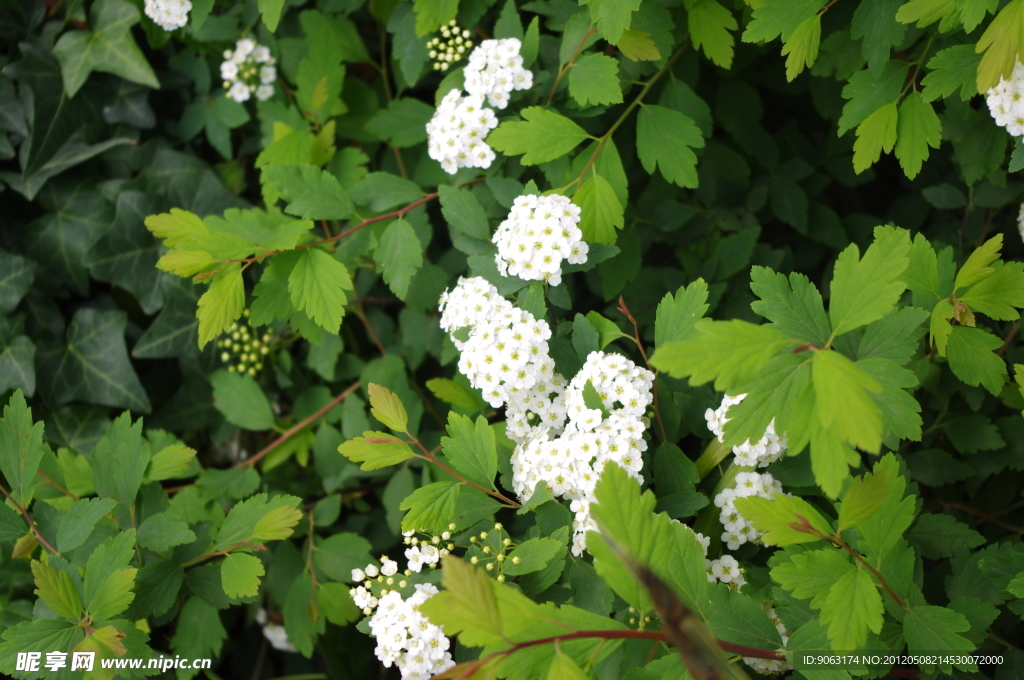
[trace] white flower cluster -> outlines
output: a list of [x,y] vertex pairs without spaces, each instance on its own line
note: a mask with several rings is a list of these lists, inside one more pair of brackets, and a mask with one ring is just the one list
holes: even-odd
[[[743,661],[754,670],[762,674],[776,674],[793,670],[793,668],[786,660],[773,660],[756,658],[744,657]],[[785,647],[788,643],[790,632],[777,616],[775,609],[766,603],[762,603],[762,607],[780,634],[784,646],[777,651],[786,652]]]
[[461,59],[468,48],[472,46],[469,30],[460,30],[454,19],[440,28],[441,36],[435,37],[427,43],[429,58],[435,60],[433,66],[434,70],[446,71],[454,63]]
[[405,550],[409,570],[417,573],[421,572],[424,566],[435,568],[442,557],[448,554],[455,546],[451,543],[443,543],[451,540],[451,533],[455,528],[456,524],[449,524],[449,530],[438,536],[432,536],[430,540],[422,540],[415,537],[413,531],[403,532],[404,544],[413,546]]
[[244,38],[237,41],[235,49],[225,51],[223,55],[225,60],[221,65],[220,71],[228,97],[239,103],[248,101],[253,94],[261,101],[268,99],[274,95],[273,84],[277,77],[275,60],[266,46],[260,45],[250,38]]
[[[432,584],[415,584],[413,594],[404,599],[400,590],[408,587],[408,581],[395,576],[398,571],[397,563],[382,555],[380,568],[371,563],[364,569],[353,569],[351,580],[364,583],[349,591],[356,605],[367,615],[372,615],[369,624],[372,636],[377,640],[376,655],[386,667],[397,666],[404,680],[425,680],[456,665],[449,651],[450,640],[445,636],[441,627],[433,624],[419,612],[419,606],[439,591]],[[374,594],[374,579],[385,586]]]
[[498,249],[495,259],[500,273],[504,276],[516,276],[528,280],[545,280],[555,287],[561,283],[561,264],[564,258],[571,264],[581,264],[586,262],[589,247],[582,239],[582,233],[578,226],[581,210],[566,197],[557,194],[548,196],[524,195],[516,199],[507,219],[500,224],[492,239]]
[[471,94],[485,96],[490,104],[501,110],[507,107],[511,91],[529,89],[533,83],[533,73],[522,67],[523,59],[520,53],[521,42],[514,38],[496,40],[484,40],[470,55],[468,64],[464,70],[466,91]]
[[192,3],[188,0],[145,0],[144,13],[158,25],[166,31],[171,31],[186,26],[188,19],[188,14],[192,7]]
[[752,524],[745,519],[735,506],[735,499],[755,496],[771,500],[776,493],[782,493],[782,484],[769,473],[742,472],[737,475],[735,487],[724,490],[715,497],[714,504],[721,509],[720,520],[726,531],[722,534],[722,541],[726,542],[730,550],[736,550],[744,543],[758,539],[763,533],[754,528]]
[[495,158],[495,153],[484,140],[488,134],[498,123],[493,111],[483,106],[484,97],[480,95],[461,96],[460,90],[453,89],[444,98],[426,127],[428,135],[428,152],[431,158],[439,162],[444,170],[450,174],[455,174],[460,167],[488,168]]
[[1015,66],[1009,82],[1001,76],[998,84],[987,91],[987,103],[992,117],[999,126],[1006,127],[1008,133],[1015,137],[1024,136],[1024,65],[1019,60]]
[[[751,443],[749,439],[732,449],[735,456],[736,464],[748,467],[765,467],[781,458],[787,450],[787,440],[784,434],[780,436],[775,430],[773,419],[769,424],[763,436],[756,443]],[[715,434],[720,442],[724,441],[724,426],[729,420],[726,416],[729,408],[739,403],[745,398],[746,394],[731,397],[725,394],[718,410],[707,409],[705,415],[709,430]]]
[[[469,380],[472,386],[481,390],[485,399],[496,408],[507,405],[507,436],[518,442],[526,441],[538,432],[550,429],[561,432],[565,414],[565,379],[554,370],[554,363],[548,353],[547,340],[552,336],[547,321],[535,319],[530,313],[515,307],[501,296],[495,287],[481,277],[461,278],[455,290],[445,292],[440,298],[441,327],[452,335],[453,342],[460,351],[459,369]],[[469,338],[463,342],[453,335],[461,328],[469,328]]]
[[[529,499],[539,481],[546,481],[554,496],[570,499],[570,510],[575,513],[572,552],[579,557],[586,547],[586,532],[598,529],[590,513],[595,485],[607,462],[615,463],[641,482],[642,454],[648,446],[642,435],[648,423],[644,414],[652,400],[653,374],[618,354],[596,351],[589,354],[587,361],[570,383],[565,393],[567,422],[561,435],[551,439],[549,433],[544,433],[515,448],[512,458],[514,488],[520,499]],[[583,393],[588,380],[593,386],[609,414],[605,418],[601,410],[586,407]]]
[[297,651],[288,638],[287,633],[283,625],[269,622],[266,610],[262,607],[257,611],[256,620],[262,627],[264,637],[266,638],[275,649],[282,651],[293,652]]

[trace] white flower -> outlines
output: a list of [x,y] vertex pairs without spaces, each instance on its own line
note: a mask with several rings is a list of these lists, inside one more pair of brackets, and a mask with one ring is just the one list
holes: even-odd
[[486,96],[489,104],[503,110],[507,105],[509,100],[508,94],[512,91],[529,89],[533,83],[533,75],[531,71],[522,68],[523,59],[520,55],[521,43],[515,37],[497,40],[485,40],[470,54],[469,62],[464,71],[466,91],[473,95]]
[[559,285],[561,281],[561,264],[564,259],[573,264],[585,263],[589,246],[582,240],[582,233],[578,227],[580,209],[565,196],[557,195],[544,196],[524,195],[516,199],[507,219],[500,224],[492,239],[499,249],[494,259],[502,276],[516,276],[529,280],[545,280],[552,285]]
[[355,568],[351,572],[351,580],[358,583],[363,581],[366,579],[366,575],[362,569]]
[[225,50],[224,59],[220,66],[220,71],[228,97],[239,103],[247,101],[254,95],[258,100],[263,101],[272,97],[275,92],[273,85],[277,77],[275,62],[267,46],[260,45],[250,38],[244,38],[237,41],[234,50]]
[[371,633],[377,640],[376,655],[386,667],[398,666],[404,680],[424,680],[455,665],[449,650],[450,642],[440,627],[431,623],[428,618],[420,613],[420,606],[439,591],[431,584],[417,584],[414,593],[407,600],[397,591],[390,591],[381,597],[369,622]]
[[192,4],[187,0],[145,0],[144,10],[147,16],[166,31],[172,31],[186,25],[188,20],[188,13],[192,8]]
[[259,101],[264,101],[270,98],[274,95],[274,89],[272,85],[266,84],[261,84],[256,88],[255,95]]
[[385,576],[392,576],[397,573],[398,569],[398,564],[394,561],[386,558],[382,558],[382,565],[380,571],[381,574]]
[[228,91],[227,96],[237,102],[242,103],[248,100],[251,94],[249,87],[243,81],[235,81]]
[[987,103],[991,114],[997,125],[1005,127],[1011,136],[1018,137],[1024,135],[1024,65],[1017,61],[1009,81],[1001,76],[998,84],[987,91]]
[[[769,424],[761,438],[757,442],[751,443],[749,439],[732,449],[735,456],[735,462],[739,465],[749,467],[765,467],[781,458],[786,452],[788,445],[786,436],[776,433],[773,419]],[[715,434],[720,442],[724,442],[724,426],[730,420],[726,416],[730,407],[742,402],[747,394],[743,394],[733,397],[725,394],[718,410],[707,409],[705,415],[709,430]]]
[[462,97],[457,89],[453,89],[445,96],[434,115],[426,126],[428,137],[428,152],[431,158],[438,161],[446,172],[453,174],[461,167],[489,168],[496,155],[488,144],[484,141],[490,130],[498,125],[493,110],[483,107],[483,96]]
[[365,569],[366,576],[369,578],[376,578],[379,574],[379,570],[377,566],[369,563]]

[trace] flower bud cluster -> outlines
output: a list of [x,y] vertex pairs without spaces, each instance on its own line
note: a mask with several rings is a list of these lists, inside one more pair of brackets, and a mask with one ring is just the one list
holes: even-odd
[[759,497],[773,500],[775,493],[782,493],[782,484],[769,473],[742,472],[737,475],[735,487],[726,489],[717,495],[714,500],[715,505],[721,509],[720,520],[725,530],[720,539],[727,544],[729,550],[735,550],[745,543],[757,540],[763,533],[754,528],[752,524],[746,520],[735,506],[735,499],[749,497]]
[[260,45],[250,38],[238,39],[234,50],[226,50],[223,55],[225,61],[221,64],[220,71],[228,97],[239,103],[248,101],[253,94],[261,101],[268,99],[274,95],[273,84],[277,77],[275,60],[266,46]]
[[477,95],[461,96],[460,90],[452,89],[444,98],[426,127],[428,135],[428,153],[432,159],[438,161],[446,172],[454,175],[460,167],[488,168],[495,158],[494,150],[484,141],[490,130],[497,126],[498,122],[492,110],[483,106],[484,97]]
[[[787,450],[787,436],[776,433],[773,419],[769,424],[764,434],[757,442],[751,443],[749,439],[732,449],[735,456],[735,463],[740,466],[751,467],[765,467],[781,458]],[[733,397],[725,394],[718,410],[707,409],[705,415],[709,430],[715,434],[720,442],[724,442],[724,426],[730,420],[726,416],[729,408],[741,402],[747,395],[743,394]]]
[[581,264],[586,262],[589,246],[582,240],[583,234],[577,225],[580,221],[580,208],[571,202],[567,197],[555,194],[547,196],[525,195],[516,198],[508,218],[500,224],[492,239],[498,248],[495,259],[499,272],[504,276],[516,276],[528,280],[543,280],[553,285],[561,284],[561,264],[564,258],[571,264]]
[[[743,660],[747,665],[757,672],[765,675],[783,673],[794,669],[786,660],[775,660],[743,657]],[[774,608],[767,603],[763,603],[762,607],[769,618],[780,634],[784,646],[777,651],[786,652],[785,648],[788,644],[790,632],[778,617]]]
[[987,91],[986,96],[990,113],[997,125],[1006,128],[1008,133],[1015,137],[1024,136],[1024,65],[1018,60],[1008,82],[1002,75],[998,84]]
[[411,531],[403,532],[404,544],[412,546],[404,551],[408,562],[408,569],[419,574],[425,565],[432,569],[436,568],[441,558],[450,553],[455,547],[450,541],[452,532],[455,528],[456,524],[449,524],[449,530],[425,539],[420,539],[415,536],[415,532]]
[[533,73],[523,67],[523,59],[520,53],[522,45],[516,37],[496,40],[485,40],[470,55],[469,62],[464,71],[466,91],[474,95],[486,96],[488,103],[496,108],[503,109],[507,107],[510,93],[514,90],[528,90],[533,84]]
[[269,353],[272,335],[266,332],[261,338],[247,320],[251,311],[246,308],[243,312],[243,321],[233,323],[228,329],[223,337],[217,341],[217,347],[221,350],[220,357],[222,363],[226,364],[228,372],[237,372],[254,376],[262,369],[265,356]]
[[144,10],[146,15],[167,32],[186,26],[188,19],[188,14],[192,7],[192,3],[188,0],[145,0]]
[[[452,341],[461,352],[458,368],[495,408],[507,405],[508,436],[518,442],[524,442],[536,433],[550,429],[561,431],[565,415],[564,391],[566,381],[554,369],[554,363],[548,353],[547,340],[552,336],[547,321],[535,319],[531,313],[515,307],[501,296],[495,287],[481,277],[461,278],[456,288],[443,294],[440,299],[441,327],[452,335]],[[463,342],[454,335],[461,328],[469,328],[469,338]]]
[[440,28],[441,36],[432,38],[427,44],[430,59],[435,60],[433,66],[434,70],[445,71],[454,63],[460,60],[464,55],[467,49],[473,45],[470,39],[470,31],[459,29],[454,19]]

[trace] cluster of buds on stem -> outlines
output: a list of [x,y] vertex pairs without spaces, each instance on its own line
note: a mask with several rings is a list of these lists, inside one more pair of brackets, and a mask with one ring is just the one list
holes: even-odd
[[264,358],[269,352],[272,336],[269,332],[260,337],[249,322],[250,310],[245,309],[241,320],[232,324],[221,339],[217,340],[217,347],[221,350],[220,359],[226,365],[229,372],[235,372],[255,376],[263,367]]
[[434,70],[445,71],[454,63],[461,59],[472,45],[469,30],[459,29],[454,19],[440,28],[441,36],[435,37],[428,42],[429,56],[434,62],[433,66]]
[[466,554],[471,564],[476,565],[482,565],[487,572],[495,573],[496,580],[503,583],[506,577],[504,571],[507,564],[519,564],[520,557],[506,554],[516,547],[505,531],[501,523],[496,523],[492,531],[482,531],[478,535],[469,537],[470,547]]

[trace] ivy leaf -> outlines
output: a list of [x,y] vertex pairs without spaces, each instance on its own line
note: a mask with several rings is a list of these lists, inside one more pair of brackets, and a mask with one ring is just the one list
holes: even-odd
[[260,579],[265,573],[263,565],[259,558],[249,554],[236,552],[227,554],[221,564],[221,581],[224,592],[229,598],[256,596],[259,590]]
[[408,428],[408,417],[406,409],[401,400],[395,393],[380,385],[371,382],[367,389],[373,417],[391,429],[397,432],[406,432]]
[[580,142],[591,137],[579,125],[567,118],[550,110],[537,106],[525,108],[521,113],[524,122],[511,121],[503,123],[488,136],[487,141],[493,148],[507,155],[524,155],[520,162],[524,165],[536,165],[560,158],[576,147]]
[[839,513],[839,531],[858,526],[869,518],[881,508],[887,497],[887,492],[892,480],[892,472],[888,469],[882,469],[875,473],[868,473],[854,480],[843,497]]
[[967,101],[977,94],[976,77],[981,60],[981,56],[975,52],[974,45],[967,44],[954,46],[939,51],[928,61],[927,66],[931,70],[921,81],[922,88],[921,97],[928,102],[951,96],[959,88],[962,101]]
[[68,511],[63,515],[57,528],[56,541],[55,546],[59,552],[65,553],[78,547],[86,542],[98,521],[118,504],[116,500],[108,498],[78,499],[73,503]]
[[690,340],[697,336],[695,325],[704,315],[710,307],[707,303],[708,289],[703,279],[698,279],[687,286],[680,287],[674,296],[671,292],[667,293],[657,307],[655,326],[655,346],[660,347],[669,342]]
[[6,392],[12,390],[21,389],[31,397],[35,394],[36,378],[34,360],[36,349],[34,344],[26,335],[16,335],[12,337],[4,337],[4,333],[0,330],[0,391]]
[[341,220],[354,216],[354,207],[352,201],[333,175],[311,165],[267,165],[262,167],[262,173],[288,203],[286,212],[309,220]]
[[317,325],[331,333],[337,333],[340,326],[347,298],[344,290],[353,290],[347,267],[320,248],[305,248],[297,260],[288,278],[288,287],[291,303],[294,308],[305,312]]
[[742,35],[743,42],[752,43],[768,42],[781,36],[784,44],[803,22],[819,12],[828,0],[769,0],[754,10],[753,17]]
[[362,464],[359,469],[366,471],[374,470],[396,464],[413,457],[413,453],[403,441],[396,439],[390,434],[379,432],[368,431],[363,433],[363,437],[354,438],[340,445],[338,451],[351,461]]
[[786,73],[787,81],[792,81],[806,68],[811,67],[817,59],[821,38],[821,14],[813,14],[798,25],[784,45],[781,54],[788,57],[786,61]]
[[715,379],[715,390],[723,391],[751,382],[776,353],[790,342],[784,334],[768,325],[757,325],[737,319],[729,321],[714,321],[705,319],[697,322],[695,328],[701,335],[696,339],[683,342],[671,342],[659,347],[651,358],[651,362],[654,367],[676,378],[689,377],[691,385],[700,385]]
[[865,325],[883,317],[891,310],[907,286],[899,278],[909,264],[910,241],[908,231],[889,227],[876,227],[875,240],[860,259],[857,245],[852,244],[840,253],[835,265],[831,288],[830,313],[834,336],[839,336],[860,326]]
[[[935,606],[921,605],[908,608],[904,616],[904,631],[909,653],[914,654],[927,651],[941,654],[945,653],[972,652],[976,646],[960,634],[970,630],[970,624],[963,614],[948,608]],[[951,670],[950,664],[939,664],[948,674]]]
[[108,72],[130,81],[159,90],[160,84],[148,62],[132,36],[130,28],[140,20],[139,9],[125,0],[98,0],[92,7],[90,13],[90,31],[73,30],[64,33],[54,47],[53,52],[60,62],[67,97],[74,97],[93,71]]
[[824,346],[830,337],[831,327],[824,310],[821,294],[805,275],[794,272],[788,276],[761,266],[754,266],[751,271],[751,291],[761,299],[751,303],[751,310],[770,321],[772,326],[791,338]]
[[9,313],[14,310],[28,291],[33,281],[37,265],[31,259],[17,255],[12,254],[0,249],[0,300],[0,313]]
[[960,301],[969,306],[972,311],[980,312],[994,319],[1005,321],[1018,320],[1020,316],[1016,309],[1024,307],[1024,267],[1014,261],[1005,264],[990,277],[977,283],[961,296]]
[[587,0],[581,4],[589,5],[591,21],[596,24],[602,36],[611,44],[617,44],[623,31],[629,28],[632,20],[632,13],[640,8],[641,0]]
[[43,434],[43,422],[33,423],[31,410],[27,405],[23,394],[19,389],[10,398],[8,404],[3,407],[3,419],[0,423],[0,469],[9,484],[11,493],[15,500],[25,508],[30,504],[34,490],[40,479],[37,472],[44,453],[42,438]]
[[108,311],[91,308],[80,308],[75,313],[66,333],[66,343],[50,341],[38,343],[37,355],[40,391],[49,403],[59,405],[75,400],[102,405],[124,407],[143,412],[150,412],[150,402],[130,362],[124,340],[124,335],[127,324],[127,315],[121,311]]
[[999,233],[974,250],[958,272],[954,286],[954,293],[959,289],[981,281],[993,275],[996,270],[989,265],[999,258],[1003,243],[1003,235]]
[[447,429],[449,437],[441,437],[441,445],[445,455],[454,467],[468,479],[485,488],[494,488],[494,479],[498,470],[498,460],[494,430],[483,416],[479,416],[475,422],[468,417],[449,412]]
[[569,71],[569,93],[576,102],[582,106],[615,104],[623,102],[622,92],[619,84],[618,61],[602,54],[588,54],[577,59]]
[[451,481],[440,481],[418,488],[400,503],[399,509],[408,511],[402,521],[402,531],[423,531],[438,534],[446,530],[455,512],[462,486],[461,482]]
[[420,241],[410,223],[403,219],[397,219],[388,226],[381,237],[375,252],[384,280],[399,299],[406,299],[412,278],[423,264],[423,250]]
[[855,569],[849,571],[832,586],[821,611],[821,623],[828,625],[828,635],[834,650],[855,650],[867,641],[868,630],[876,634],[880,633],[883,624],[884,608],[880,592],[868,570],[859,566]]
[[726,69],[731,68],[734,52],[735,37],[729,32],[738,29],[738,24],[734,15],[716,0],[697,0],[687,5],[687,21],[691,38],[695,48],[703,49],[705,56],[716,65]]
[[979,92],[984,92],[998,84],[1000,77],[1010,77],[1017,62],[1017,56],[1022,50],[1022,26],[1024,26],[1024,0],[1011,0],[994,18],[979,39],[975,48],[976,52],[983,54],[977,70],[977,88]]
[[857,127],[856,134],[857,138],[854,144],[853,169],[858,175],[879,160],[882,151],[888,153],[892,151],[897,139],[898,109],[895,101],[884,105],[872,113]]
[[1007,379],[1007,369],[1004,360],[992,351],[1002,347],[1002,341],[990,332],[981,329],[962,326],[951,327],[946,350],[950,368],[957,377],[969,386],[982,385],[994,395],[998,395]]
[[637,123],[637,151],[643,167],[651,175],[659,165],[666,180],[685,188],[695,188],[699,184],[696,168],[697,159],[692,149],[704,147],[704,139],[693,120],[679,111],[656,105],[644,105],[639,113]]
[[60,616],[77,621],[81,619],[82,613],[82,606],[80,594],[69,572],[38,561],[32,560],[31,566],[36,588],[34,592],[47,606]]
[[213,373],[210,379],[213,390],[214,407],[223,415],[228,422],[249,431],[258,432],[273,429],[275,418],[269,402],[261,387],[251,375],[236,373],[221,369]]
[[930,154],[929,147],[939,149],[942,137],[942,125],[931,104],[927,102],[919,92],[911,91],[899,107],[895,153],[908,179],[913,179],[919,173],[923,163]]
[[614,244],[617,238],[616,229],[624,228],[624,207],[620,202],[613,188],[605,178],[596,174],[592,175],[584,182],[573,198],[573,202],[580,207],[581,213],[579,227],[583,235],[583,239],[591,243]]

